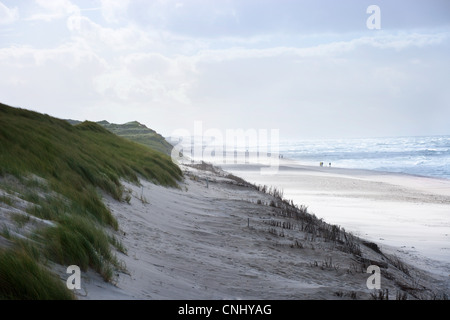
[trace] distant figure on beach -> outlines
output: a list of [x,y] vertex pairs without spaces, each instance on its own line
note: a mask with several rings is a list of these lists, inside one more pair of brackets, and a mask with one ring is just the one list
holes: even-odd
[[323,162],[320,162],[320,167],[323,167]]
[[331,161],[329,164],[329,167],[331,167]]

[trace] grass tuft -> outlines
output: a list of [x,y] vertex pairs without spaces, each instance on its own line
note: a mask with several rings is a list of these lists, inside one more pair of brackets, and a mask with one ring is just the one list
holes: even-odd
[[41,233],[46,240],[46,250],[47,254],[50,259],[63,265],[77,265],[84,271],[90,267],[101,274],[107,282],[112,279],[104,270],[106,262],[115,261],[111,252],[109,239],[101,229],[93,224],[90,219],[83,217],[75,217],[71,215],[67,215],[59,219],[59,224],[55,227],[48,228]]
[[21,299],[28,300],[65,300],[74,299],[73,295],[66,287],[62,281],[36,262],[36,260],[23,250],[0,250],[0,300],[7,299],[17,300]]

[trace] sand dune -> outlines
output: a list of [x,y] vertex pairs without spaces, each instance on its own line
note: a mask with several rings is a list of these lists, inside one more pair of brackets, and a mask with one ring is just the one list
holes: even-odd
[[[82,288],[78,293],[81,299],[354,299],[369,299],[375,291],[367,289],[366,282],[370,274],[365,272],[369,263],[377,263],[382,266],[382,289],[388,289],[392,298],[403,290],[409,291],[409,298],[430,297],[433,293],[447,290],[446,275],[432,273],[408,265],[408,276],[396,262],[396,257],[387,253],[380,254],[359,242],[364,261],[349,252],[343,251],[341,244],[324,240],[300,230],[300,222],[282,216],[282,210],[268,205],[273,197],[218,174],[182,166],[186,173],[186,178],[179,189],[169,189],[143,181],[141,186],[125,183],[126,188],[132,196],[130,203],[118,202],[106,196],[104,200],[118,220],[120,227],[120,238],[128,251],[127,255],[116,253],[126,266],[127,272],[118,272],[115,286],[104,282],[92,274],[84,274]],[[334,171],[329,177],[329,172],[300,168],[298,172],[304,187],[300,203],[310,204],[318,215],[322,210],[332,218],[332,212],[344,212],[356,203],[362,206],[367,201],[374,201],[384,189],[379,185],[386,182],[343,177],[341,172]],[[357,184],[369,184],[373,186],[373,200],[360,199],[359,195],[364,192]],[[324,207],[318,207],[312,200],[323,197]],[[314,182],[303,177],[312,175],[321,188],[313,188]],[[330,198],[340,202],[340,208],[331,207]],[[373,227],[360,232],[362,236],[377,230]],[[340,181],[348,186],[344,189],[336,188]],[[281,225],[288,222],[292,223],[292,229]],[[248,172],[242,176],[249,178],[255,177]]]

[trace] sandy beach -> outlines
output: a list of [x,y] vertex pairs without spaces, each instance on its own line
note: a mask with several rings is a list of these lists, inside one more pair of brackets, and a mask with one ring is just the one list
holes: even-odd
[[[227,177],[227,173],[216,173],[182,166],[186,176],[179,189],[165,188],[142,180],[140,186],[124,182],[125,189],[131,196],[131,203],[119,202],[105,195],[104,200],[118,221],[120,238],[127,250],[127,254],[116,253],[127,269],[117,272],[114,285],[103,281],[93,273],[84,274],[82,289],[77,292],[79,299],[372,299],[374,291],[368,289],[366,268],[370,264],[382,265],[382,290],[389,290],[391,300],[404,290],[408,291],[408,299],[429,298],[437,293],[448,292],[449,265],[445,253],[448,248],[449,217],[445,210],[448,206],[447,183],[425,180],[439,190],[434,193],[422,190],[422,179],[327,168],[292,167],[287,165],[280,167],[279,175],[259,177],[259,167],[236,167],[227,169],[251,182],[277,185],[284,188],[285,196],[308,206],[318,217],[341,226],[359,236],[377,243],[383,252],[379,253],[357,240],[361,251],[360,259],[337,242],[331,242],[303,231],[303,222],[284,217],[281,209],[268,205],[273,197]],[[407,258],[410,264],[398,263],[397,258]],[[416,188],[407,186],[413,181],[418,183]],[[419,219],[425,214],[426,220]]]
[[393,173],[329,167],[319,167],[303,166],[288,160],[281,160],[278,172],[273,175],[261,175],[259,165],[233,165],[223,166],[227,170],[253,183],[271,185],[283,189],[286,198],[307,206],[311,212],[328,222],[339,225],[347,230],[376,243],[382,247],[427,270],[450,277],[450,180]]

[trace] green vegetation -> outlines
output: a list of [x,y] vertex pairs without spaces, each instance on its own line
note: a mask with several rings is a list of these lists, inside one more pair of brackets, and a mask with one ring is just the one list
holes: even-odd
[[102,189],[113,196],[116,200],[121,200],[122,192],[120,177],[136,183],[140,176],[153,182],[172,187],[177,186],[177,180],[181,178],[181,171],[171,160],[168,156],[114,135],[99,125],[91,122],[86,122],[73,126],[64,121],[34,112],[9,107],[0,103],[0,174],[8,173],[19,177],[32,173],[49,181],[52,190],[73,201],[94,216],[101,222],[114,225],[113,219],[97,193],[96,188]]
[[0,249],[0,300],[7,299],[20,299],[29,300],[34,299],[45,300],[52,299],[65,300],[74,298],[71,292],[65,286],[63,282],[42,266],[31,256],[25,251],[20,249],[14,250],[4,250]]
[[128,139],[147,146],[155,150],[163,153],[169,155],[171,153],[173,146],[169,143],[159,134],[155,131],[136,121],[126,123],[121,125],[117,124],[109,123],[106,120],[101,122],[97,122],[105,128],[117,135]]
[[[42,250],[47,258],[61,264],[77,264],[83,271],[90,267],[100,273],[105,280],[111,280],[113,268],[120,266],[110,249],[110,245],[119,246],[119,242],[106,235],[104,228],[118,229],[118,223],[102,201],[101,192],[107,193],[117,200],[122,202],[123,188],[119,180],[124,179],[136,183],[142,178],[168,187],[178,187],[177,181],[181,179],[183,173],[171,160],[169,156],[139,144],[117,136],[98,124],[91,122],[84,122],[73,126],[66,121],[23,109],[13,108],[0,103],[0,178],[14,176],[20,185],[7,185],[12,179],[3,179],[2,186],[20,193],[22,198],[34,204],[27,209],[28,214],[55,222],[55,226],[40,231],[34,240],[40,241]],[[36,292],[30,295],[23,287],[21,290],[0,292],[0,298],[55,298],[47,293]],[[29,265],[34,268],[28,256],[20,253],[1,253],[19,265]],[[6,281],[9,288],[16,280],[18,286],[24,283],[9,275],[14,269],[5,274],[6,262],[2,262],[0,274],[0,282]],[[25,217],[15,217],[16,224],[26,223]],[[1,200],[9,205],[13,203],[5,195]],[[38,276],[46,277],[41,268]],[[9,280],[3,279],[6,274]],[[44,291],[49,288],[42,287]],[[3,234],[9,234],[4,230]]]
[[30,216],[16,213],[12,215],[12,220],[14,221],[21,227],[30,221]]
[[12,205],[14,202],[11,198],[5,195],[1,195],[3,196],[0,196],[0,202],[3,203],[7,204],[8,205]]
[[109,240],[106,234],[98,227],[92,224],[91,219],[72,215],[67,215],[60,218],[57,226],[46,229],[42,233],[46,241],[46,252],[51,259],[63,265],[75,265],[79,266],[81,270],[86,271],[89,266],[102,275],[105,280],[111,280],[112,274],[112,265],[117,264],[114,257],[110,251]]
[[[155,131],[136,121],[130,122],[123,124],[118,124],[110,123],[106,120],[97,122],[97,123],[111,132],[117,135],[146,146],[152,149],[163,153],[167,155],[171,153],[173,146],[169,143],[159,134]],[[82,122],[75,120],[66,120],[73,125],[79,124]]]

